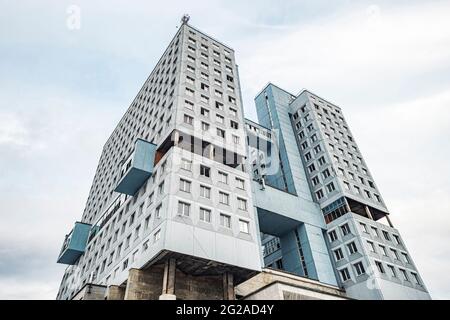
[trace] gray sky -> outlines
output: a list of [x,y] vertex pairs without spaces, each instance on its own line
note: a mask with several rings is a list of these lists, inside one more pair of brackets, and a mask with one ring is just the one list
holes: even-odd
[[[234,48],[239,66],[246,116],[256,120],[253,97],[269,80],[294,94],[305,88],[341,106],[359,145],[391,212],[392,220],[401,233],[433,297],[450,299],[450,280],[448,274],[450,266],[450,177],[448,161],[450,154],[450,1],[335,1],[281,1],[269,0],[247,1],[116,1],[0,1],[0,298],[37,299],[54,299],[64,270],[56,261],[64,236],[81,216],[103,144],[149,74],[172,37],[183,12],[191,15],[191,24]],[[81,9],[81,27],[78,31],[67,28],[67,9],[73,3]]]

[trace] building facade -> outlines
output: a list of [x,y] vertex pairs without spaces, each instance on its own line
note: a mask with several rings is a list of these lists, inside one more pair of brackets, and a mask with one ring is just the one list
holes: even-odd
[[[255,99],[259,121],[264,127],[247,120],[248,136],[261,131],[272,140],[267,143],[249,143],[249,154],[254,182],[254,202],[260,226],[264,226],[262,240],[264,265],[304,275],[304,271],[314,267],[315,257],[309,254],[318,243],[326,242],[328,260],[322,262],[333,266],[335,283],[344,288],[348,297],[356,299],[431,299],[398,231],[393,226],[386,206],[340,108],[305,89],[296,96],[272,84],[268,84]],[[300,204],[290,212],[292,218],[302,223],[306,221],[303,212],[310,208],[310,201],[318,206],[310,213],[320,217],[322,224],[316,222],[315,227],[320,228],[321,232],[305,233],[306,241],[301,243],[302,236],[286,241],[286,237],[294,228],[294,222],[285,222],[285,215],[280,214],[286,205],[286,200],[277,195],[280,191],[301,198]],[[274,208],[283,208],[268,213],[261,209],[260,203],[267,198],[272,200]],[[281,233],[276,230],[277,223],[288,225]],[[292,245],[299,254],[300,259],[292,259]],[[315,273],[306,275],[325,283]],[[272,152],[277,148],[278,156]]]
[[[245,169],[246,148],[244,123],[238,72],[233,50],[229,47],[190,26],[184,21],[159,61],[105,145],[99,163],[81,222],[76,225],[88,226],[83,249],[74,250],[70,244],[79,237],[78,227],[67,237],[59,261],[68,264],[58,295],[58,299],[70,299],[86,284],[117,286],[125,290],[127,297],[168,298],[222,298],[222,291],[212,292],[207,290],[225,282],[230,286],[243,280],[261,269],[259,233],[253,210],[249,175]],[[141,287],[150,288],[147,295],[141,292],[143,288],[134,288],[130,270],[134,270],[136,279],[144,279],[148,276],[152,283],[140,283]],[[195,293],[186,288],[201,287]],[[208,276],[213,287],[203,280]]]
[[189,25],[184,17],[180,28],[104,146],[83,215],[64,240],[57,262],[68,264],[56,299],[235,299],[236,295],[245,299],[271,298],[278,299],[386,299],[399,298],[424,299],[430,297],[398,232],[389,220],[389,213],[339,108],[307,91],[293,95],[271,84],[265,87],[255,99],[259,123],[244,119],[238,70],[233,49]]

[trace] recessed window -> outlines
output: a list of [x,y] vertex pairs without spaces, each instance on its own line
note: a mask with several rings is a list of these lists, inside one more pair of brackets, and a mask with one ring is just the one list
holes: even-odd
[[205,122],[202,122],[201,124],[202,128],[202,131],[208,131],[210,127],[209,123]]
[[368,233],[367,225],[361,222],[359,223],[360,225],[361,231],[367,233]]
[[348,224],[347,223],[345,224],[340,227],[343,234],[345,236],[351,233],[350,229]]
[[229,194],[223,192],[219,192],[219,202],[222,204],[229,205]]
[[387,255],[386,247],[382,245],[379,245],[380,251],[384,256],[388,256]]
[[209,223],[211,222],[211,210],[203,208],[200,208],[200,212],[199,217],[200,221],[206,222]]
[[315,192],[317,193],[315,193],[318,200],[321,200],[319,199],[323,198],[324,194],[322,189],[319,190]]
[[392,278],[393,276],[394,278],[397,277],[396,270],[395,272],[395,267],[392,265],[387,265],[389,272]]
[[182,216],[189,216],[190,214],[190,204],[183,202],[179,201],[178,204],[178,214]]
[[333,251],[334,253],[334,254],[336,261],[339,261],[343,259],[344,257],[341,249],[339,248]]
[[222,138],[225,138],[225,130],[218,128],[217,127],[217,132],[216,130],[217,136],[218,136]]
[[330,175],[330,173],[328,169],[324,169],[326,170],[322,171],[322,175],[324,179],[328,178]]
[[341,276],[343,282],[347,281],[351,279],[350,274],[347,268],[343,268],[345,269],[341,269],[339,272]]
[[370,251],[375,253],[376,252],[374,244],[372,241],[367,241],[368,246]]
[[249,234],[249,222],[244,220],[241,220],[240,218],[239,223],[239,228],[240,232]]
[[200,112],[202,116],[209,117],[209,110],[205,108],[201,108]]
[[216,117],[216,121],[222,124],[224,123],[224,117],[220,115],[217,114]]
[[228,174],[220,171],[219,170],[218,175],[219,179],[218,179],[220,183],[228,184]]
[[236,187],[240,189],[245,190],[245,180],[238,178],[236,178]]
[[382,229],[383,236],[385,239],[386,240],[390,241],[389,233],[387,231],[383,230]]
[[353,254],[357,253],[358,251],[357,247],[355,243],[356,242],[349,242],[351,243],[347,244],[347,247],[350,255]]
[[238,207],[241,211],[242,210],[246,211],[247,209],[247,200],[241,198],[237,198],[238,202]]
[[331,183],[327,184],[326,187],[328,192],[333,192],[335,189],[335,187],[332,181]]
[[200,187],[200,196],[204,198],[210,199],[211,189],[212,188],[202,185]]
[[383,265],[380,261],[375,261],[375,264],[377,268],[379,273],[384,274],[385,274],[385,271]]
[[421,282],[417,273],[411,272],[411,274],[413,277],[416,283],[416,284],[421,285]]
[[192,125],[193,123],[193,117],[190,116],[185,114],[184,117],[184,123],[189,124],[187,125]]
[[328,237],[329,235],[330,242],[333,242],[337,240],[338,238],[337,234],[335,230],[331,230],[333,231],[328,232]]
[[231,228],[231,217],[228,215],[224,214],[220,214],[220,225],[226,228]]
[[190,193],[191,189],[191,182],[187,180],[183,179],[180,179],[180,191],[182,191]]
[[319,184],[320,181],[319,180],[318,176],[316,176],[312,178],[312,182],[314,186],[318,184]]
[[238,129],[238,123],[236,121],[230,120],[230,124],[231,128],[236,129]]
[[399,269],[400,272],[402,276],[403,280],[408,281],[409,281],[409,278],[407,274],[406,270],[402,269]]
[[358,276],[361,275],[365,274],[365,269],[362,262],[358,262],[358,263],[353,264],[353,266],[355,270],[355,271]]

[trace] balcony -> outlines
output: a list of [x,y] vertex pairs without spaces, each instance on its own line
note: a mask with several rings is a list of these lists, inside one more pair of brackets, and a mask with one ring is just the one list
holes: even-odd
[[74,265],[79,258],[85,251],[86,245],[90,231],[92,225],[79,222],[76,222],[74,227],[72,231],[66,236],[59,256],[57,262],[63,264]]
[[153,171],[156,149],[156,145],[139,138],[136,142],[134,151],[122,166],[121,178],[114,191],[124,194],[132,196],[134,195],[151,175]]

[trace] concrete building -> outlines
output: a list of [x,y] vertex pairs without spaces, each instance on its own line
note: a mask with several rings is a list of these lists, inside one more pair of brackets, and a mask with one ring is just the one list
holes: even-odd
[[58,261],[68,264],[58,295],[58,299],[71,299],[86,284],[120,287],[125,292],[124,297],[129,299],[144,298],[159,299],[213,298],[220,299],[233,296],[234,284],[247,279],[261,269],[259,231],[253,210],[249,175],[245,169],[246,150],[244,121],[240,93],[239,76],[233,49],[188,25],[186,18],[104,147],[81,221],[67,237]]
[[[57,299],[257,299],[355,299],[430,298],[397,230],[392,227],[386,207],[339,108],[307,91],[295,96],[269,83],[255,99],[259,123],[244,119],[238,70],[233,49],[191,26],[185,16],[178,31],[104,146],[82,218],[66,236],[57,262],[67,264]],[[380,236],[369,233],[376,228]],[[385,219],[388,225],[379,223]]]
[[[344,288],[348,297],[356,299],[431,299],[398,231],[393,226],[386,206],[345,119],[341,108],[306,90],[295,96],[272,84],[268,84],[255,99],[260,126],[247,120],[247,128],[249,139],[249,160],[252,167],[255,210],[258,214],[260,229],[264,234],[262,238],[264,265],[284,270]],[[329,275],[330,265],[335,275]],[[325,242],[326,254],[323,248]]]

